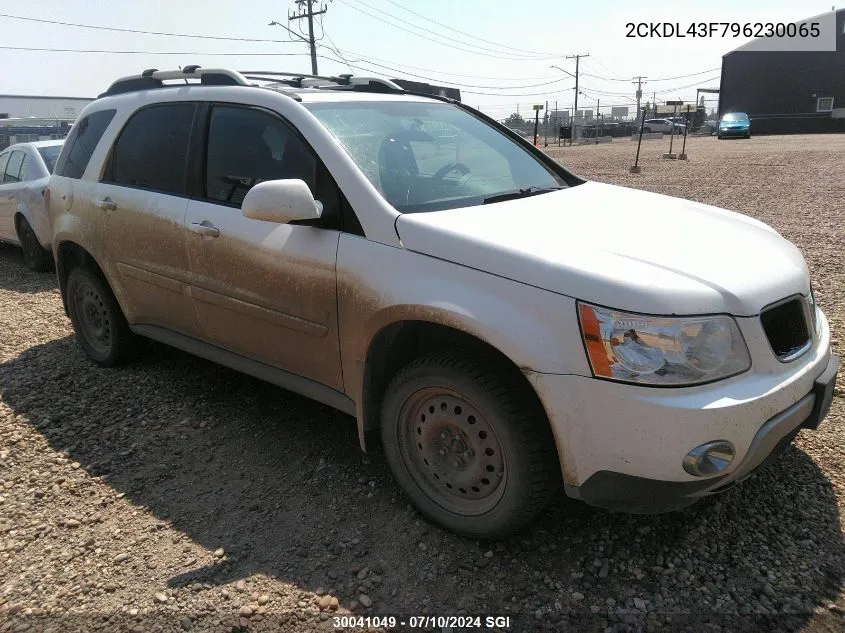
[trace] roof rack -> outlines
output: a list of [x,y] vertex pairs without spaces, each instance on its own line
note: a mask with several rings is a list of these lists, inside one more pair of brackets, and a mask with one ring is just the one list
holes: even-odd
[[403,88],[394,82],[387,79],[375,77],[356,77],[350,74],[342,74],[338,76],[325,76],[273,71],[239,71],[247,79],[271,81],[295,88],[359,89],[366,88],[373,88],[380,91],[395,91],[404,92]]
[[[373,77],[356,77],[350,74],[342,74],[338,76],[325,76],[273,71],[237,71],[226,69],[204,69],[197,65],[190,65],[177,70],[146,69],[140,74],[121,78],[112,83],[108,90],[97,97],[103,97],[144,90],[171,87],[174,81],[182,80],[189,85],[188,79],[199,80],[192,85],[215,86],[258,86],[254,81],[268,82],[261,87],[275,89],[283,88],[302,89],[346,90],[365,92],[417,94],[403,88],[395,82],[388,79]],[[298,100],[298,95],[289,95]],[[436,95],[418,95],[436,97]]]
[[146,69],[141,74],[121,78],[112,83],[108,90],[97,97],[102,97],[142,90],[161,88],[170,86],[163,81],[170,80],[184,80],[186,84],[188,79],[199,79],[201,85],[210,86],[240,85],[247,86],[251,84],[239,72],[226,69],[204,69],[197,65],[190,65],[178,70],[163,71],[156,69]]

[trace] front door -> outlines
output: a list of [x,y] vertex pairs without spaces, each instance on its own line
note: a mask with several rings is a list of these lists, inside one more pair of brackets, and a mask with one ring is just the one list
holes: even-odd
[[342,384],[338,335],[336,288],[336,258],[340,232],[334,229],[272,223],[243,217],[239,206],[247,191],[258,181],[300,177],[315,191],[318,158],[289,124],[271,112],[246,106],[215,105],[210,111],[202,198],[189,201],[186,222],[189,255],[193,274],[192,292],[203,337],[218,346],[341,390]]
[[127,123],[115,143],[103,180],[96,187],[95,203],[105,216],[105,233],[110,261],[115,263],[131,323],[157,326],[192,336],[198,335],[196,315],[190,293],[190,279],[184,222],[187,209],[186,174],[191,130],[197,108],[195,104],[182,102],[156,105],[138,110]]

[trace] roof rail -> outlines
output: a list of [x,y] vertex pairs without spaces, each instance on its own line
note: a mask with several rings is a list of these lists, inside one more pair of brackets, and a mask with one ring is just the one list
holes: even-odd
[[172,80],[180,80],[199,79],[201,85],[241,85],[246,86],[250,84],[239,72],[226,69],[203,69],[197,65],[191,65],[178,70],[168,70],[146,69],[141,74],[121,78],[112,83],[106,92],[97,96],[102,97],[142,90],[170,87],[163,81]]
[[[97,97],[103,97],[138,91],[168,87],[175,85],[164,81],[184,80],[187,85],[189,79],[199,79],[199,85],[210,86],[245,86],[256,85],[250,81],[269,82],[263,87],[270,88],[279,88],[284,87],[298,89],[307,88],[331,90],[348,90],[365,92],[414,94],[393,81],[378,77],[356,77],[350,74],[342,74],[338,76],[326,76],[274,71],[237,71],[226,69],[204,69],[197,65],[190,65],[177,70],[146,69],[140,74],[121,78],[112,83],[108,90]],[[434,95],[423,95],[436,98]]]
[[325,76],[296,73],[271,71],[240,71],[241,75],[248,79],[272,81],[296,88],[316,88],[353,89],[358,86],[360,91],[366,88],[372,88],[376,91],[405,91],[399,85],[390,80],[376,77],[357,77],[350,74],[342,74],[338,76]]

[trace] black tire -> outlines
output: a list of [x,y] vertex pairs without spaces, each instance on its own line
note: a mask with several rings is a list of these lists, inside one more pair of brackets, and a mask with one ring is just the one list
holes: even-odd
[[748,133],[745,137],[746,139],[750,139],[751,137],[750,133],[749,135]]
[[723,138],[721,134],[717,134],[717,138],[718,140],[722,140]]
[[140,347],[140,339],[131,331],[119,305],[107,283],[100,274],[85,268],[75,268],[69,275],[66,290],[67,306],[78,342],[88,357],[100,366],[109,367],[123,364],[132,360],[136,357]]
[[18,226],[18,236],[22,247],[24,263],[28,268],[34,272],[49,272],[53,267],[53,259],[51,251],[43,248],[39,242],[35,233],[28,222],[25,218],[20,218]]
[[460,360],[445,354],[431,354],[411,362],[394,377],[386,392],[381,412],[381,437],[387,461],[399,485],[416,508],[434,522],[454,532],[473,538],[502,538],[521,528],[542,511],[560,486],[560,467],[553,436],[544,412],[524,386],[504,374],[495,364],[476,360]]

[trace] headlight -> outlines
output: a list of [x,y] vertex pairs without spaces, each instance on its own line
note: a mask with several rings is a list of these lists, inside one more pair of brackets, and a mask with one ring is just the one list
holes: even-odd
[[622,381],[661,386],[685,386],[709,382],[741,373],[750,368],[750,358],[743,338],[734,319],[727,316],[685,317],[655,317],[626,313],[579,303],[578,308],[583,339],[594,376]]

